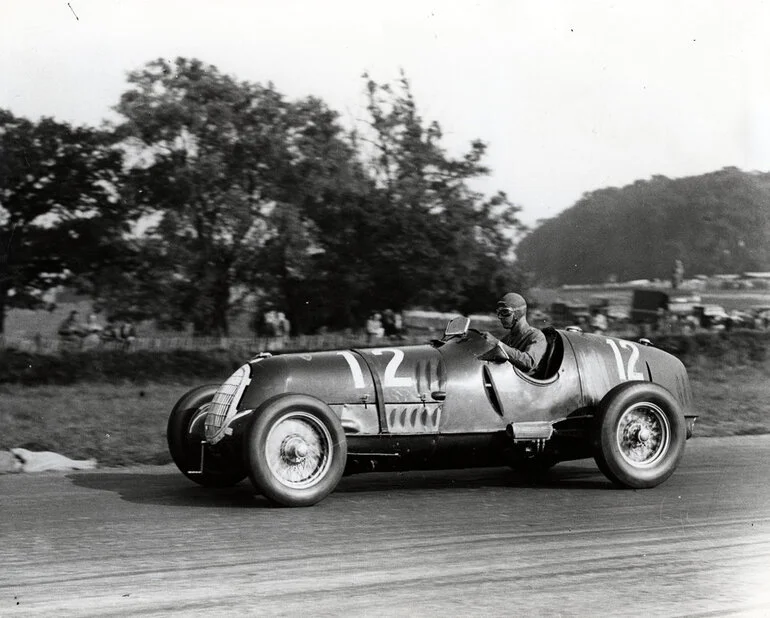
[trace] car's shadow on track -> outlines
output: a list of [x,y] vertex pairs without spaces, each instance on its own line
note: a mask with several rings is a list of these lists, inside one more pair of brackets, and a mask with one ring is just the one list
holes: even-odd
[[[491,488],[525,488],[529,490],[612,490],[613,486],[595,469],[561,463],[542,477],[534,478],[521,471],[504,468],[367,473],[343,477],[334,493],[348,494],[430,490],[458,490]],[[248,480],[227,488],[213,488],[201,487],[186,479],[179,473],[105,471],[68,475],[69,480],[77,487],[117,493],[121,499],[132,503],[209,508],[270,508],[271,504],[263,497],[256,494]]]
[[550,470],[542,476],[534,477],[522,471],[505,468],[496,468],[426,471],[412,471],[401,473],[370,473],[343,478],[335,492],[351,493],[377,491],[443,489],[516,488],[539,489],[613,489],[612,485],[596,470],[562,464]]
[[186,479],[179,473],[111,472],[107,471],[84,474],[73,474],[68,477],[75,486],[102,491],[109,491],[119,494],[121,499],[132,503],[212,508],[265,508],[270,506],[269,502],[261,496],[255,495],[250,484],[246,481],[232,487],[222,488],[209,488],[200,486]]

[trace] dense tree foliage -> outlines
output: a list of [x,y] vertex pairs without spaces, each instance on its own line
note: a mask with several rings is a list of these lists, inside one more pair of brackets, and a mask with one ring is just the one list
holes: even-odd
[[489,199],[469,189],[468,181],[488,172],[482,163],[486,145],[475,141],[467,154],[455,160],[441,146],[441,130],[437,123],[426,124],[419,116],[405,77],[396,90],[367,79],[368,117],[353,133],[342,128],[337,114],[315,97],[290,102],[271,86],[239,82],[198,61],[179,58],[174,64],[160,59],[129,75],[129,87],[116,109],[126,120],[116,128],[115,138],[125,152],[128,170],[124,196],[153,222],[143,237],[133,241],[134,252],[113,275],[114,286],[102,292],[107,306],[152,315],[173,327],[191,321],[196,333],[228,333],[228,317],[243,306],[242,300],[257,297],[260,307],[284,310],[298,331],[360,325],[369,311],[389,307],[397,310],[416,304],[470,311],[490,306],[498,294],[517,280],[511,258],[512,241],[519,228],[515,208],[502,193]]
[[372,296],[381,307],[391,305],[398,310],[415,303],[445,310],[487,310],[505,290],[522,283],[512,262],[512,248],[516,235],[524,229],[517,218],[519,208],[510,203],[505,194],[499,193],[490,199],[471,189],[470,181],[489,173],[483,162],[487,146],[479,140],[472,142],[470,150],[458,158],[451,156],[442,145],[442,129],[437,122],[427,122],[420,115],[408,81],[404,75],[395,87],[377,83],[365,75],[368,117],[356,137],[368,173],[376,184],[379,210],[368,262],[375,267],[369,277],[375,285]]
[[35,123],[0,109],[0,300],[0,333],[2,333],[6,308],[34,308],[41,305],[43,294],[53,286],[64,283],[79,284],[90,283],[89,291],[93,291],[93,283],[100,280],[96,273],[119,252],[121,234],[126,231],[128,213],[120,202],[117,193],[121,156],[108,147],[108,139],[104,133],[90,128],[76,127],[47,118]]
[[516,251],[522,268],[532,272],[540,282],[553,284],[602,282],[614,277],[623,280],[646,278],[669,278],[675,260],[681,260],[688,274],[740,273],[746,271],[770,271],[770,174],[744,173],[736,168],[728,168],[700,176],[675,179],[658,176],[621,188],[608,188],[586,194],[572,207],[553,219],[547,220],[522,240]]
[[[366,113],[351,136],[344,158],[323,174],[303,174],[302,186],[309,194],[302,211],[311,222],[315,234],[314,279],[303,286],[313,292],[308,304],[322,323],[333,328],[361,324],[372,310],[390,308],[398,311],[417,305],[446,310],[475,311],[488,309],[505,290],[522,283],[512,262],[513,239],[522,228],[516,217],[518,210],[502,193],[488,199],[469,188],[469,181],[488,172],[482,163],[486,146],[474,141],[469,152],[455,159],[441,145],[442,131],[437,122],[427,123],[420,115],[405,77],[395,87],[375,82],[364,75],[368,103]],[[350,163],[349,154],[355,155],[355,163]]]
[[[314,244],[312,224],[301,211],[314,178],[324,172],[323,154],[340,130],[334,123],[336,115],[316,98],[290,103],[272,87],[241,83],[198,61],[181,59],[172,64],[160,59],[129,75],[130,87],[116,108],[127,120],[115,130],[130,162],[128,181],[133,201],[156,222],[138,245],[135,264],[150,277],[129,289],[122,286],[113,290],[113,304],[122,289],[143,300],[163,322],[175,325],[191,321],[197,333],[228,334],[228,317],[251,291],[264,287],[275,304],[294,300],[296,282],[312,278],[310,258]],[[154,288],[165,290],[153,304]]]

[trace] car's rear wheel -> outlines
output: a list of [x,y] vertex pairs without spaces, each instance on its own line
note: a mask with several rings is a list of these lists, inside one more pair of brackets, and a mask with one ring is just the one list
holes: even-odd
[[193,389],[180,398],[171,412],[167,426],[167,441],[172,459],[181,472],[189,479],[201,485],[209,487],[226,487],[234,485],[246,478],[247,474],[236,458],[228,457],[219,451],[213,450],[204,442],[204,422],[206,410],[218,388],[218,385],[207,385]]
[[599,468],[613,483],[626,488],[646,488],[653,487],[663,482],[673,474],[683,454],[686,437],[686,424],[680,405],[670,392],[656,384],[644,382],[628,382],[620,385],[611,390],[602,401],[597,412],[593,433],[593,444],[594,457]]
[[347,442],[340,420],[327,405],[314,397],[298,394],[286,394],[272,399],[254,414],[246,433],[245,446],[245,459],[248,465],[250,478],[256,489],[276,504],[283,506],[309,506],[317,503],[334,490],[343,474],[347,457]]

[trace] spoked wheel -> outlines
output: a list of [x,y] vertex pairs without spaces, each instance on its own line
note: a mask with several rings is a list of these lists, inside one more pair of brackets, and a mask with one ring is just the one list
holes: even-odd
[[328,406],[315,398],[303,395],[282,395],[268,402],[264,408],[255,412],[246,436],[245,455],[250,471],[250,477],[256,489],[277,504],[285,506],[307,506],[317,503],[333,491],[342,475],[347,457],[347,443],[340,421]]
[[594,456],[600,470],[614,483],[624,487],[635,488],[653,487],[665,481],[675,470],[683,453],[686,436],[686,424],[678,402],[666,389],[655,384],[644,382],[629,382],[614,388],[602,401],[595,419],[593,442]]
[[616,434],[616,439],[619,453],[629,465],[639,468],[652,467],[666,453],[669,447],[671,438],[671,428],[667,416],[659,406],[649,402],[644,402],[633,405],[624,411],[619,419]]
[[[167,440],[171,456],[180,471],[189,479],[201,485],[209,487],[225,487],[235,485],[247,476],[240,462],[217,451],[202,443],[204,439],[204,424],[206,411],[219,385],[208,385],[196,388],[188,392],[176,403],[169,417],[167,428]],[[203,462],[203,471],[199,470]]]
[[266,459],[270,472],[275,479],[286,487],[294,489],[306,489],[312,487],[327,474],[331,464],[331,454],[333,447],[331,435],[326,426],[315,416],[301,411],[284,413],[269,430],[265,443]]

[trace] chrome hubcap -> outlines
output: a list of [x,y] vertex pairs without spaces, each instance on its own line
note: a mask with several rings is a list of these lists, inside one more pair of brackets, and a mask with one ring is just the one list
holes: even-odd
[[292,436],[285,439],[282,445],[282,457],[286,462],[294,464],[300,463],[308,455],[309,448],[306,442],[299,436]]
[[643,402],[633,405],[624,411],[619,420],[616,433],[617,446],[622,457],[629,464],[638,468],[650,467],[659,461],[667,452],[671,441],[671,432],[669,420],[661,408],[653,403]]
[[275,422],[269,431],[264,446],[267,465],[274,478],[284,486],[294,489],[305,489],[314,486],[323,479],[331,466],[333,445],[331,434],[324,424],[314,415],[298,411],[286,413]]

